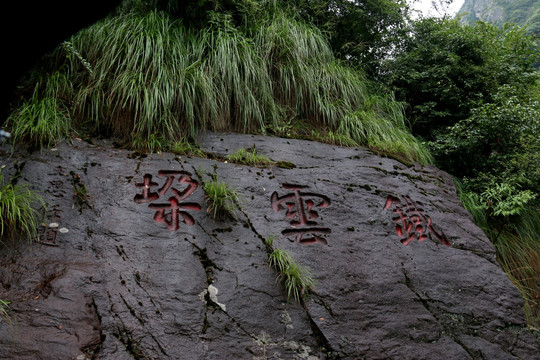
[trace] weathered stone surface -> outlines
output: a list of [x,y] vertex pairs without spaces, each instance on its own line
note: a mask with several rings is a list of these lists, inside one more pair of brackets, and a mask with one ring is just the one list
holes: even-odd
[[[350,149],[304,141],[244,135],[209,134],[200,138],[200,146],[219,157],[249,146],[277,161],[287,161],[297,166],[292,169],[278,167],[256,168],[209,159],[178,157],[166,153],[140,157],[102,143],[98,146],[75,140],[72,145],[62,144],[54,151],[1,158],[7,173],[14,174],[16,160],[24,181],[42,190],[49,203],[45,223],[57,223],[43,243],[10,245],[0,250],[0,299],[10,300],[14,324],[0,323],[0,358],[29,359],[364,359],[540,359],[540,343],[526,328],[520,294],[497,264],[494,249],[458,202],[450,176],[432,167],[408,167],[394,160],[380,157],[364,149]],[[193,226],[180,220],[176,231],[166,208],[160,218],[159,204],[171,205],[175,189],[181,192],[195,179],[201,186],[213,173],[236,189],[242,198],[237,221],[214,221],[206,214],[202,186],[180,202],[180,209],[193,217]],[[273,246],[288,250],[299,263],[310,268],[318,284],[302,305],[288,298],[270,266],[264,240],[274,236]],[[403,245],[394,220],[399,215],[398,199],[404,216],[414,217],[428,239]],[[152,175],[147,194],[157,193],[158,198],[144,203],[144,175]],[[304,213],[292,205],[301,197]],[[405,201],[417,205],[406,214]],[[80,197],[73,197],[74,189],[79,189]],[[82,196],[83,185],[90,197]],[[173,175],[171,187],[164,186]],[[441,244],[447,239],[451,246]]]

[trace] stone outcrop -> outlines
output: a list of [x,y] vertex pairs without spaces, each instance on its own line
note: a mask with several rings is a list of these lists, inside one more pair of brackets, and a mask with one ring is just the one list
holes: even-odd
[[[179,156],[167,153],[143,155],[112,147],[108,142],[92,143],[76,140],[43,153],[24,154],[23,150],[1,158],[5,174],[21,173],[20,180],[41,190],[48,203],[40,241],[9,243],[0,250],[0,298],[10,301],[12,323],[0,321],[0,358],[27,359],[467,359],[540,359],[540,343],[526,327],[520,294],[497,263],[493,246],[459,203],[451,177],[435,168],[408,165],[377,155],[363,148],[345,148],[306,141],[234,134],[207,134],[198,140],[202,148],[213,156],[206,158]],[[316,285],[300,302],[289,298],[274,269],[268,266],[268,238],[274,248],[286,249],[299,264],[310,269]],[[202,185],[214,176],[237,190],[241,204],[235,220],[214,221],[207,213]],[[260,168],[231,163],[222,157],[241,148],[253,148],[281,164]]]

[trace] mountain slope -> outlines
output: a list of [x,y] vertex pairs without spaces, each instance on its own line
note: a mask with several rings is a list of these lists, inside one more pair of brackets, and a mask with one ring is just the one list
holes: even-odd
[[470,24],[479,20],[492,23],[500,26],[507,22],[515,23],[521,26],[527,26],[529,31],[536,34],[540,32],[540,0],[466,0],[458,13],[458,16],[463,15],[462,22]]

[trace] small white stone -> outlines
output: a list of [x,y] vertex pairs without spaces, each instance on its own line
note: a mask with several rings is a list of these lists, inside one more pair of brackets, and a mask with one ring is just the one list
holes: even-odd
[[51,228],[56,228],[60,225],[57,223],[53,223],[55,222],[51,223],[48,225],[50,229]]
[[68,229],[64,227],[65,228],[61,228],[58,230],[62,233],[67,233],[70,231]]

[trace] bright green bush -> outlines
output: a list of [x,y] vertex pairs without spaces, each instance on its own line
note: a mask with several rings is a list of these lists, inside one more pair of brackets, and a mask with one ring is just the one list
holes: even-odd
[[433,140],[448,127],[470,117],[473,109],[492,102],[502,86],[507,85],[517,89],[526,89],[534,85],[538,77],[535,73],[534,64],[540,60],[538,49],[535,39],[518,26],[506,26],[500,29],[493,25],[479,22],[472,26],[463,25],[456,19],[443,19],[428,18],[412,22],[407,36],[398,43],[395,54],[386,63],[386,81],[396,93],[396,99],[407,103],[406,113],[412,127],[413,134],[422,136],[428,140]]

